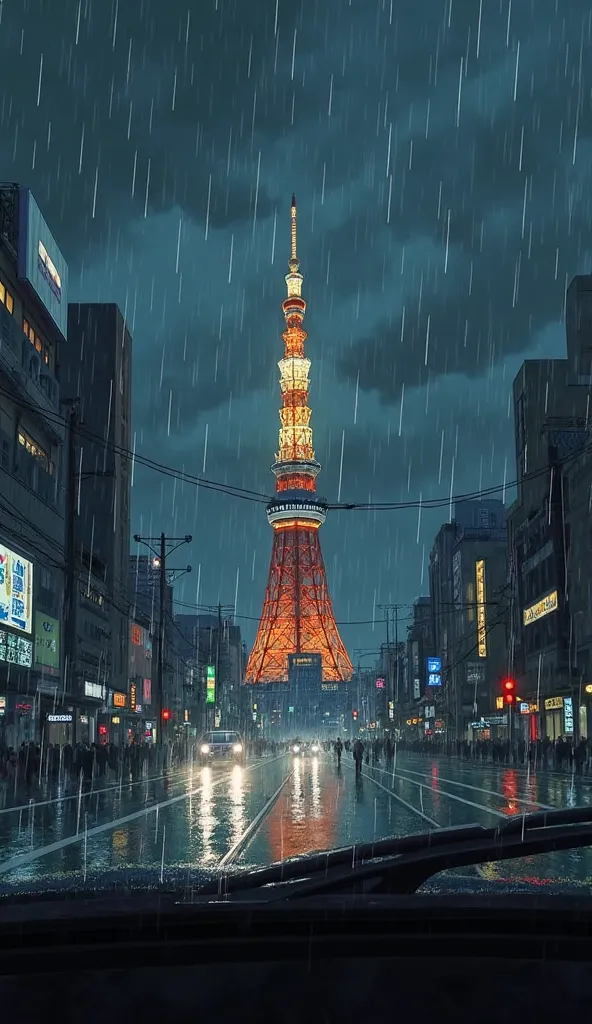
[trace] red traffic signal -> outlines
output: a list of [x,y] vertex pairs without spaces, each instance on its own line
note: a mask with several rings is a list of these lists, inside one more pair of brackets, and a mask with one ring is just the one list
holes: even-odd
[[514,703],[515,699],[515,695],[514,691],[516,686],[515,681],[511,678],[505,678],[502,683],[502,687],[505,703],[510,705]]
[[171,719],[171,711],[168,709],[163,709],[162,712],[162,720],[167,721]]

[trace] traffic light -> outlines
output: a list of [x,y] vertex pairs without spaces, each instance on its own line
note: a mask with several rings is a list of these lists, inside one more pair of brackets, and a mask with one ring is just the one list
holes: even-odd
[[505,703],[508,705],[514,704],[515,700],[515,681],[511,678],[508,677],[503,680],[502,685],[502,689]]
[[171,711],[168,709],[163,709],[162,712],[162,717],[163,721],[167,721],[171,719]]
[[357,720],[358,718],[358,710],[356,709],[355,708],[352,712],[352,716],[354,720]]

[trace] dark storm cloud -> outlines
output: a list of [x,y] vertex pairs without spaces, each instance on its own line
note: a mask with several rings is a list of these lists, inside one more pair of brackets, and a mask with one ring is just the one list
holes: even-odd
[[[544,6],[519,11],[520,32],[513,21],[509,49],[499,45],[506,35],[506,25],[482,24],[482,40],[490,52],[489,67],[466,56],[460,103],[458,107],[459,59],[455,78],[447,78],[441,66],[439,89],[409,88],[417,78],[410,65],[390,120],[394,126],[391,142],[392,187],[388,225],[386,157],[379,171],[366,150],[352,146],[336,161],[333,142],[333,175],[336,185],[353,175],[370,182],[347,222],[324,241],[331,254],[332,288],[343,299],[355,288],[376,293],[376,308],[385,310],[374,327],[339,358],[341,373],[389,401],[400,397],[402,384],[413,387],[426,384],[430,376],[458,372],[477,377],[508,354],[525,351],[534,331],[561,317],[566,278],[585,269],[586,235],[580,225],[590,220],[589,192],[582,185],[582,173],[590,170],[589,138],[592,133],[591,85],[584,80],[590,55],[590,32],[584,5],[570,5],[569,17],[558,16]],[[429,131],[416,120],[410,128],[412,104],[426,112],[428,98],[432,105]],[[455,4],[456,29],[468,41],[472,16],[463,23]],[[493,57],[500,62],[497,79],[491,75]],[[403,248],[407,256],[407,274],[401,272]],[[422,243],[419,258],[413,256],[413,244]],[[386,154],[385,130],[379,134]]]
[[[77,254],[91,243],[104,244],[134,217],[179,206],[203,224],[207,216],[212,228],[239,223],[254,215],[258,139],[261,132],[275,132],[285,111],[285,95],[275,94],[269,83],[274,57],[274,4],[200,4],[198,12],[182,0],[108,3],[80,4],[76,1],[33,0],[22,9],[6,4],[0,38],[0,81],[3,93],[1,117],[4,144],[0,158],[0,177],[31,183],[65,249]],[[264,218],[272,207],[272,198],[261,184],[257,196],[257,215]],[[290,8],[282,12],[283,47],[289,47]]]

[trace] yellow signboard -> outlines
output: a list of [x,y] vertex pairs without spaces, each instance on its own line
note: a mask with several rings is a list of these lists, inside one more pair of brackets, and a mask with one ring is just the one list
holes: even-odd
[[485,602],[486,598],[485,583],[485,569],[484,560],[480,560],[476,562],[476,587],[477,609],[477,651],[480,658],[487,658],[487,642]]
[[558,696],[545,699],[544,706],[546,711],[557,710],[563,708],[563,696]]
[[534,604],[523,610],[523,624],[526,626],[557,610],[558,606],[558,591],[555,590]]
[[496,710],[503,710],[504,706],[504,699],[503,695],[501,696],[497,696],[495,700],[496,706]]

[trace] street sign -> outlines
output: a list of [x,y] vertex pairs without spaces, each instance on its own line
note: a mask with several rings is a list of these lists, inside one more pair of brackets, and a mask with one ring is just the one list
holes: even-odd
[[442,679],[441,674],[437,672],[429,673],[428,680],[428,686],[442,686]]

